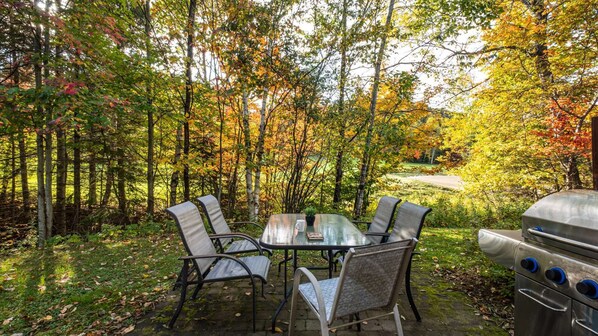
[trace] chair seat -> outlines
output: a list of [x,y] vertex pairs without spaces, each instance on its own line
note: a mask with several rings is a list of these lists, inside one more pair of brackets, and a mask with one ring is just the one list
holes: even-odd
[[[326,320],[329,320],[331,312],[335,294],[338,286],[338,282],[339,278],[334,278],[323,280],[318,282],[322,291],[322,294],[326,309]],[[299,284],[299,291],[303,298],[312,306],[315,311],[318,311],[318,306],[316,293],[312,284],[308,282],[309,283]]]
[[[222,259],[217,262],[204,279],[205,282],[216,281],[221,281],[227,279],[231,279],[247,277],[247,272],[240,264],[230,259]],[[267,275],[271,260],[264,256],[250,256],[238,258],[245,263],[254,275],[260,278],[264,281],[267,281]]]
[[[247,240],[236,240],[229,244],[229,245],[226,250],[226,253],[231,254],[242,253],[253,252],[257,252],[258,250],[255,245],[251,242]],[[271,250],[266,248],[262,248],[262,250],[272,255],[272,251]]]

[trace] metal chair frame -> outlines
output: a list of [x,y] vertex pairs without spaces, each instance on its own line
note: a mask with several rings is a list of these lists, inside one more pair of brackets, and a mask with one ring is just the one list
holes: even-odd
[[[226,281],[249,278],[252,286],[252,306],[253,328],[254,333],[256,326],[256,285],[255,280],[260,278],[262,286],[262,296],[264,296],[264,285],[267,281],[267,275],[271,260],[264,256],[260,245],[250,236],[237,233],[208,235],[197,207],[192,202],[186,202],[167,208],[166,212],[174,218],[186,251],[189,255],[178,258],[184,263],[173,288],[181,287],[180,299],[174,314],[168,324],[169,328],[173,327],[181,311],[186,298],[187,286],[196,285],[192,298],[196,298],[199,291],[205,283]],[[225,239],[237,237],[245,239],[251,242],[259,253],[259,255],[238,258],[229,254],[218,253],[211,239]]]

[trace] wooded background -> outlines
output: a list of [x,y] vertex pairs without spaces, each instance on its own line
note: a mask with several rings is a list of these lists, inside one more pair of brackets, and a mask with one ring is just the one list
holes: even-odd
[[340,211],[361,217],[385,174],[401,171],[402,161],[437,161],[465,178],[466,193],[490,206],[520,198],[534,199],[565,188],[591,187],[589,152],[589,121],[598,100],[598,0],[508,0],[340,0],[320,1],[40,0],[30,1],[0,0],[0,164],[2,168],[0,194],[3,216],[9,226],[36,224],[40,247],[50,236],[97,230],[103,222],[122,224],[150,220],[166,206],[211,193],[220,199],[227,216],[256,219],[274,212],[298,212],[310,204],[322,211]]

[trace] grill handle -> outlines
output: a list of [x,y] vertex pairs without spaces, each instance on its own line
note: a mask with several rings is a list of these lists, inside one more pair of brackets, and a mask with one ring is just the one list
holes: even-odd
[[594,335],[598,335],[598,332],[594,330],[587,326],[583,323],[581,322],[585,322],[585,320],[575,319],[575,323],[581,327],[589,332],[590,332]]
[[544,307],[556,312],[565,312],[567,311],[567,307],[554,306],[548,305],[548,304],[541,301],[537,298],[529,294],[528,292],[532,292],[532,291],[528,289],[523,288],[518,290],[521,294],[541,305]]
[[598,246],[596,246],[589,244],[570,239],[562,237],[530,228],[526,231],[532,235],[552,240],[587,250],[598,253]]

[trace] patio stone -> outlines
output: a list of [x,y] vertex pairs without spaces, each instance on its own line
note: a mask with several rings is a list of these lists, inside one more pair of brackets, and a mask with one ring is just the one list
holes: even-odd
[[[251,308],[251,285],[246,279],[222,283],[206,284],[199,293],[197,300],[188,300],[172,330],[165,327],[171,317],[178,300],[178,292],[172,292],[166,301],[158,305],[155,310],[138,323],[131,335],[227,335],[282,335],[271,331],[271,317],[283,296],[283,274],[278,275],[276,267],[271,267],[269,275],[269,282],[264,288],[266,298],[262,297],[261,286],[257,285],[256,332],[252,333]],[[399,308],[405,335],[431,336],[436,335],[498,335],[505,336],[510,334],[496,326],[494,322],[485,320],[478,314],[466,295],[450,290],[435,291],[436,285],[441,279],[424,273],[417,266],[412,269],[412,286],[414,297],[422,318],[422,322],[417,322],[409,306],[406,295],[402,294],[399,299]],[[362,332],[357,331],[357,326],[338,328],[333,335],[388,336],[396,334],[393,320],[390,316],[368,321],[362,325]],[[295,328],[298,336],[319,334],[319,323],[314,314],[309,310],[304,301],[300,299],[297,320]],[[278,317],[276,326],[286,334],[290,312],[290,300]],[[314,269],[314,274],[320,279],[327,278],[327,271]],[[274,253],[273,266],[282,258],[281,253]],[[373,316],[378,312],[364,312],[362,316]],[[290,270],[288,287],[292,287],[292,276]]]

